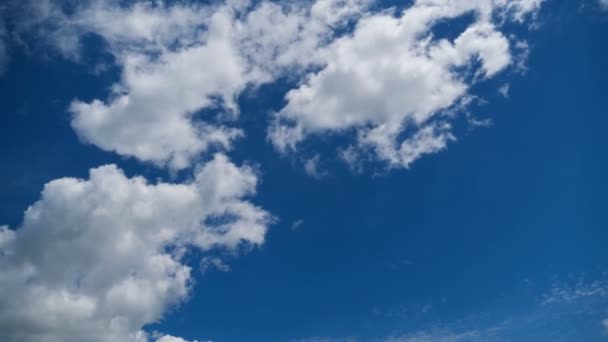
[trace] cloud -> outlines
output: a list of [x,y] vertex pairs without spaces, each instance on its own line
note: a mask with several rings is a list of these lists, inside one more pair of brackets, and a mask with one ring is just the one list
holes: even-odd
[[[462,2],[439,0],[418,0],[398,15],[386,10],[374,13],[370,8],[371,0],[318,0],[311,2],[282,2],[235,0],[204,5],[194,3],[138,2],[128,5],[113,1],[89,0],[78,6],[68,15],[54,0],[45,0],[32,5],[32,14],[18,26],[17,32],[38,32],[65,55],[78,60],[81,37],[93,33],[103,38],[123,73],[107,98],[88,101],[75,100],[69,109],[74,115],[72,126],[82,140],[106,150],[175,169],[189,167],[204,153],[214,150],[230,150],[243,133],[233,121],[239,114],[238,97],[245,91],[286,76],[300,83],[286,95],[287,105],[275,115],[267,136],[281,152],[296,150],[299,143],[312,135],[355,132],[356,141],[346,148],[352,167],[367,154],[388,163],[390,167],[407,167],[423,155],[440,151],[453,139],[449,122],[457,109],[470,103],[469,89],[473,85],[493,77],[510,66],[518,70],[522,57],[518,47],[526,43],[505,37],[502,24],[507,21],[524,22],[538,11],[543,0],[485,0]],[[455,38],[434,37],[434,27],[440,23],[460,18],[472,13],[475,19]]]
[[237,97],[248,87],[255,87],[288,73],[293,75],[315,62],[315,51],[339,28],[358,15],[366,5],[367,0],[318,0],[311,3],[279,3],[263,1],[255,5],[245,0],[236,0],[204,5],[180,2],[171,4],[161,1],[137,2],[128,6],[115,1],[87,1],[75,7],[73,13],[67,14],[56,0],[31,2],[32,12],[19,26],[18,32],[36,32],[64,55],[75,60],[79,59],[81,38],[92,33],[102,38],[122,71],[120,81],[115,84],[108,98],[89,101],[75,100],[69,108],[73,116],[72,126],[82,140],[102,149],[179,170],[192,165],[200,155],[212,149],[229,150],[243,132],[231,124],[238,114]]
[[[110,42],[111,50],[118,58],[123,69],[121,82],[115,85],[112,95],[105,101],[95,100],[89,103],[75,100],[69,109],[74,115],[72,126],[82,139],[103,149],[162,165],[168,164],[172,169],[181,169],[191,165],[199,155],[214,146],[226,150],[230,149],[234,140],[242,136],[242,131],[224,124],[215,124],[203,121],[194,122],[195,113],[206,108],[217,107],[236,112],[235,98],[249,82],[256,81],[256,77],[248,73],[246,65],[233,42],[236,31],[234,22],[235,9],[225,6],[212,13],[200,8],[184,8],[179,5],[172,7],[154,7],[149,4],[137,4],[130,8],[118,8],[98,5],[79,14],[83,22]],[[114,23],[120,28],[125,22],[142,23],[131,30],[116,29]],[[170,44],[178,44],[178,48],[170,49]],[[193,18],[197,13],[200,17],[197,22]],[[201,26],[207,26],[203,32]]]
[[212,268],[216,269],[221,272],[228,272],[232,271],[230,265],[226,264],[222,259],[215,257],[205,257],[201,260],[200,267],[202,272],[205,273],[209,271]]
[[592,298],[597,299],[601,298],[608,299],[608,282],[604,280],[598,280],[591,282],[585,282],[584,279],[579,279],[576,283],[572,284],[566,283],[556,283],[548,293],[543,296],[542,304],[545,305],[566,303],[566,304],[580,301],[586,299]]
[[326,177],[329,174],[321,168],[320,163],[320,158],[321,158],[319,154],[316,154],[312,157],[307,159],[304,163],[304,169],[307,174],[312,177],[319,179]]
[[[442,115],[452,107],[467,104],[470,85],[495,76],[513,63],[511,43],[501,31],[501,23],[495,21],[497,16],[507,20],[523,21],[527,14],[537,10],[541,1],[494,2],[490,1],[459,2],[453,1],[420,0],[397,16],[386,12],[364,16],[357,22],[352,34],[338,38],[317,53],[323,62],[323,67],[308,74],[300,86],[286,94],[287,105],[277,113],[268,136],[280,152],[296,150],[298,143],[311,135],[333,132],[356,132],[357,142],[354,148],[373,151],[378,159],[385,161],[392,167],[407,167],[422,155],[442,150],[451,138],[449,123],[450,115]],[[433,27],[443,21],[455,19],[474,12],[475,20],[453,40],[433,36]],[[411,139],[402,137],[407,130]]]
[[[262,244],[272,216],[245,198],[255,193],[257,178],[251,167],[233,165],[224,155],[216,155],[214,159],[197,169],[191,182],[181,184],[150,184],[142,177],[129,178],[113,164],[91,169],[88,179],[62,178],[45,184],[40,200],[27,209],[21,225],[15,230],[0,227],[0,291],[3,295],[0,301],[0,340],[20,342],[40,341],[49,342],[78,342],[148,341],[148,335],[142,329],[145,325],[159,321],[167,311],[187,298],[192,287],[191,268],[181,260],[191,247],[205,251],[220,248],[236,251],[243,245],[253,246]],[[160,341],[172,341],[168,336]]]
[[[155,341],[157,342],[190,342],[181,338],[168,335],[165,335]],[[191,342],[199,342],[196,340],[192,341]]]
[[599,0],[600,5],[604,10],[608,10],[608,0]]
[[602,321],[602,325],[605,330],[605,331],[608,335],[608,318],[607,318],[603,320]]
[[294,231],[300,228],[304,222],[304,220],[303,219],[299,219],[295,221],[294,221],[292,225],[291,226],[291,230]]

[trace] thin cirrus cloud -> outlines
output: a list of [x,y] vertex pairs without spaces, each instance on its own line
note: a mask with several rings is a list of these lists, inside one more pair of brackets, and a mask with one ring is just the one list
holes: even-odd
[[[438,321],[421,328],[395,332],[388,336],[363,338],[359,337],[319,337],[291,340],[297,342],[321,341],[325,342],[360,341],[389,342],[476,342],[499,341],[604,341],[608,331],[605,307],[608,302],[608,282],[605,276],[601,279],[590,281],[582,278],[557,282],[539,298],[531,299],[528,305],[509,315],[509,309],[477,313],[457,319],[453,322]],[[406,321],[412,321],[409,314],[400,318]],[[517,297],[521,298],[523,294],[519,293]]]
[[[246,197],[255,193],[257,177],[250,167],[233,165],[224,155],[216,155],[214,159],[199,168],[191,182],[180,184],[150,184],[142,177],[129,178],[113,164],[92,169],[88,180],[69,178],[56,179],[46,185],[38,202],[28,208],[19,229],[0,228],[0,286],[3,296],[0,306],[0,339],[4,341],[89,342],[148,341],[149,335],[142,330],[145,325],[159,321],[167,311],[187,298],[192,288],[191,268],[182,262],[185,253],[194,248],[204,251],[220,248],[236,251],[242,245],[263,244],[267,228],[273,219],[269,213],[249,202]],[[160,341],[181,341],[164,336]]]

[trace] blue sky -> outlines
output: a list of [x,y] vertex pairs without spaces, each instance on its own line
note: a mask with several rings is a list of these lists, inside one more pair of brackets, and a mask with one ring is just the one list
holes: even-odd
[[52,1],[4,3],[0,9],[1,113],[0,152],[0,337],[8,342],[53,341],[397,341],[608,341],[608,220],[605,216],[608,166],[606,126],[608,61],[608,6],[596,1],[482,1],[465,5],[444,1],[382,2],[322,0],[287,4],[242,1],[208,2]]

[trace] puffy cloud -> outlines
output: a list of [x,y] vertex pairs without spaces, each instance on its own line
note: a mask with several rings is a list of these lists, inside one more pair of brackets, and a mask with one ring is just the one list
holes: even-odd
[[[210,14],[194,9],[190,10],[178,7],[154,7],[140,4],[127,9],[118,10],[108,6],[91,8],[80,14],[81,20],[109,41],[123,68],[121,82],[114,87],[113,95],[106,101],[96,100],[90,103],[74,101],[70,109],[75,115],[71,125],[84,140],[106,150],[179,169],[189,166],[198,155],[213,146],[229,149],[234,140],[243,134],[240,130],[199,120],[195,122],[194,115],[202,109],[222,105],[236,113],[235,97],[254,77],[248,74],[244,60],[240,57],[233,42],[235,31],[234,22],[234,9],[225,6]],[[114,28],[113,22],[128,22],[135,26],[131,32]],[[167,49],[170,44],[179,44],[177,49]],[[192,17],[197,14],[201,16],[197,22]],[[207,27],[203,32],[200,28],[201,24]]]
[[[387,13],[367,15],[358,21],[352,34],[338,38],[318,52],[320,59],[324,61],[323,67],[309,73],[300,86],[286,94],[287,105],[277,114],[268,136],[281,152],[296,149],[298,143],[310,135],[328,132],[348,132],[354,129],[357,134],[357,149],[374,149],[377,157],[393,166],[407,167],[421,155],[441,150],[451,138],[447,124],[450,115],[440,115],[457,105],[466,105],[469,99],[468,91],[471,85],[492,77],[509,66],[513,60],[510,42],[500,30],[500,23],[496,23],[496,17],[513,20],[523,20],[526,14],[537,9],[541,1],[473,1],[469,2],[429,0],[419,0],[397,16]],[[438,23],[460,17],[468,13],[474,13],[476,19],[453,40],[433,37],[433,27]],[[404,138],[404,131],[411,132],[410,138]]]
[[228,272],[232,271],[230,265],[226,264],[223,260],[217,257],[205,257],[201,260],[200,267],[202,272],[204,273],[211,269],[212,268],[216,269],[221,272]]
[[[177,169],[188,167],[203,153],[213,149],[228,150],[243,133],[231,121],[238,113],[237,98],[244,90],[286,76],[301,82],[286,95],[287,105],[277,113],[267,135],[280,152],[295,150],[299,142],[312,135],[330,132],[356,132],[357,140],[348,149],[351,156],[372,151],[374,156],[389,163],[390,167],[407,167],[423,154],[439,151],[452,137],[446,127],[451,118],[450,108],[468,103],[470,86],[496,75],[512,64],[514,69],[525,66],[520,59],[526,54],[517,47],[526,43],[515,41],[502,32],[504,21],[523,22],[540,8],[542,0],[478,0],[474,1],[418,0],[399,14],[370,11],[371,0],[318,0],[310,2],[282,2],[237,0],[208,4],[156,1],[137,2],[126,5],[117,1],[90,0],[78,5],[68,14],[53,0],[45,0],[35,4],[29,19],[19,24],[21,32],[40,30],[64,54],[77,59],[80,39],[84,34],[93,33],[103,38],[122,69],[122,75],[107,98],[90,101],[74,101],[70,109],[74,115],[72,126],[83,140],[106,150]],[[456,19],[470,13],[476,18],[455,38],[434,37],[434,27],[439,23]],[[402,146],[410,135],[418,147]]]
[[206,45],[191,47],[179,52],[167,52],[159,59],[151,60],[146,56],[130,56],[125,60],[122,85],[118,86],[112,99],[106,103],[96,100],[91,103],[75,101],[69,109],[75,114],[71,125],[83,139],[103,149],[161,164],[168,163],[176,170],[190,165],[196,156],[214,144],[228,149],[234,139],[242,135],[240,130],[204,123],[194,124],[193,115],[200,109],[214,105],[214,94],[227,100],[227,105],[234,108],[233,97],[245,85],[241,63],[230,47],[221,36],[229,33],[219,26]]
[[[215,248],[237,249],[242,245],[258,245],[263,243],[268,224],[272,221],[270,214],[245,199],[256,192],[257,177],[250,167],[233,165],[224,155],[216,155],[214,159],[197,170],[192,181],[183,184],[149,183],[142,177],[127,178],[114,164],[90,170],[89,179],[62,178],[46,184],[39,201],[28,208],[19,229],[11,230],[5,226],[0,228],[0,318],[0,340],[19,342],[39,341],[48,342],[88,341],[93,342],[128,341],[148,341],[148,336],[142,329],[147,324],[159,321],[168,309],[178,304],[188,296],[192,284],[190,267],[181,261],[188,249],[197,248],[205,251]],[[169,337],[163,337],[160,341],[174,341]]]
[[[92,32],[103,38],[122,69],[121,81],[113,86],[109,97],[88,102],[75,100],[69,109],[74,115],[72,126],[83,140],[102,149],[177,169],[188,167],[203,153],[214,147],[224,150],[230,149],[234,140],[244,133],[230,125],[238,110],[236,99],[246,87],[259,85],[297,69],[302,69],[314,62],[315,51],[332,36],[333,30],[346,24],[350,18],[360,14],[368,0],[318,0],[310,4],[262,2],[254,5],[248,1],[227,1],[222,4],[169,4],[163,1],[136,2],[127,6],[116,1],[88,1],[75,7],[72,14],[66,14],[55,1],[46,0],[32,5],[34,14],[21,25],[20,32],[40,31],[65,55],[78,60],[80,37]],[[199,115],[206,108],[220,113],[216,115]]]

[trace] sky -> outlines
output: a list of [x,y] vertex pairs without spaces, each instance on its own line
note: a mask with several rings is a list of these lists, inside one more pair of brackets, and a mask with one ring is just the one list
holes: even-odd
[[608,3],[603,0],[475,0],[309,0],[141,1],[125,0],[6,0],[0,4],[0,166],[0,340],[10,342],[229,342],[233,341],[346,342],[608,341],[607,155],[608,94]]

